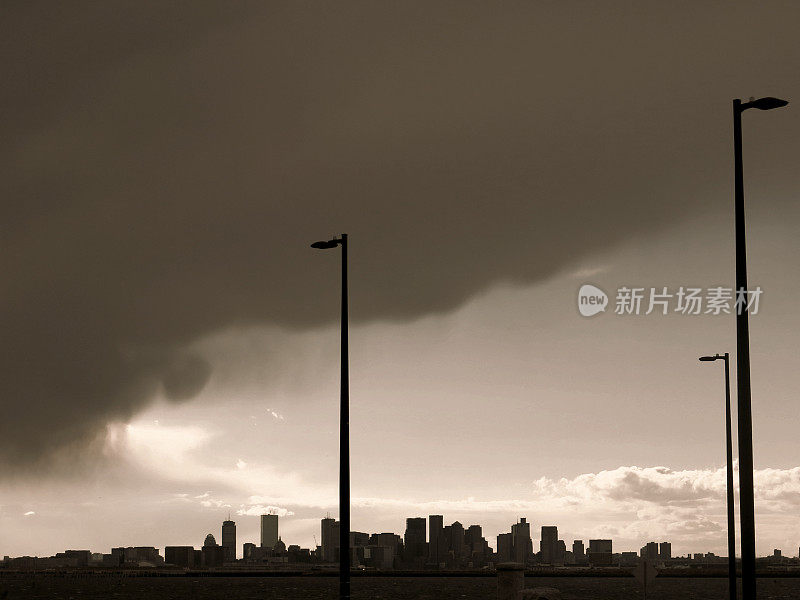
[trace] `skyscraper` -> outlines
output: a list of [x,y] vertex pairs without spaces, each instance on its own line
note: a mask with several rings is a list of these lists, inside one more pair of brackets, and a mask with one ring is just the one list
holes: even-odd
[[483,541],[482,528],[480,525],[470,525],[465,532],[464,542],[468,549],[470,554],[478,549],[481,545]]
[[336,550],[339,546],[339,522],[329,517],[321,520],[321,535],[322,557],[324,562],[334,562],[337,560],[336,555]]
[[659,545],[659,558],[662,560],[671,560],[671,542],[661,542]]
[[423,558],[426,554],[426,522],[425,518],[420,517],[416,518],[406,518],[406,529],[404,537],[405,554],[407,560],[413,560]]
[[429,561],[439,564],[443,559],[443,517],[442,515],[430,515],[428,528],[429,542]]
[[558,531],[556,526],[542,526],[541,529],[540,554],[540,560],[542,563],[551,565],[556,563],[556,559],[558,535]]
[[566,553],[567,553],[565,541],[559,539],[556,543],[556,550],[554,554],[554,564],[563,566],[565,562]]
[[574,540],[573,543],[572,550],[574,557],[576,563],[579,564],[583,563],[585,558],[585,554],[584,545],[582,540]]
[[450,563],[450,559],[454,559],[457,563],[463,555],[464,537],[464,530],[462,524],[457,521],[452,524],[444,527],[440,538],[442,553],[442,561]]
[[224,550],[225,561],[232,561],[236,560],[236,525],[234,521],[227,520],[222,523],[222,546]]
[[613,553],[612,540],[606,539],[590,539],[587,557],[589,564],[593,566],[611,566],[613,563]]
[[488,544],[482,533],[482,527],[479,525],[470,525],[465,532],[464,540],[466,555],[473,563],[473,567],[477,567],[483,564],[489,552]]
[[261,547],[272,549],[278,541],[279,536],[278,531],[278,515],[266,514],[261,516]]
[[650,560],[657,560],[659,557],[659,548],[658,543],[654,542],[648,542],[645,546],[640,549],[640,557]]
[[243,559],[247,560],[255,557],[256,552],[256,548],[255,544],[247,542],[243,544]]
[[532,550],[532,544],[530,534],[530,525],[525,518],[521,518],[519,523],[512,525],[513,561],[525,565],[528,557]]
[[499,562],[511,562],[513,557],[513,537],[511,533],[504,533],[497,536],[497,553]]

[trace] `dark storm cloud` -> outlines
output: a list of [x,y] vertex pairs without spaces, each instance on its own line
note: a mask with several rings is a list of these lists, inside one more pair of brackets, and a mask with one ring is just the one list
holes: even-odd
[[683,218],[689,211],[728,202],[729,98],[748,93],[782,94],[798,70],[792,15],[786,10],[715,10],[710,6],[680,10],[634,4],[596,8],[586,3],[434,3],[101,3],[18,3],[4,7],[0,163],[3,188],[0,265],[3,345],[0,366],[0,455],[6,463],[24,466],[95,439],[108,420],[129,418],[160,389],[179,401],[202,389],[211,367],[183,350],[190,341],[226,326],[266,322],[304,328],[332,321],[337,316],[338,254],[311,251],[309,242],[345,231],[351,235],[352,319],[406,320],[432,312],[447,312],[494,282],[535,283],[578,260]]

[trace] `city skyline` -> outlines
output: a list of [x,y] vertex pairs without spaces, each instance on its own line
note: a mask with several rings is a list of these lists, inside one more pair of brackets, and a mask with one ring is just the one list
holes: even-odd
[[[442,4],[315,6],[279,2],[219,9],[213,2],[153,7],[124,2],[66,7],[26,3],[7,9],[2,175],[9,201],[2,203],[0,269],[0,555],[41,555],[72,546],[199,545],[195,532],[231,512],[240,540],[260,541],[258,514],[273,511],[289,539],[310,548],[323,514],[338,515],[338,256],[309,249],[309,241],[349,233],[352,530],[400,531],[407,515],[445,514],[466,525],[479,522],[489,543],[522,515],[534,528],[557,523],[562,539],[609,539],[633,552],[651,540],[671,540],[673,554],[726,551],[724,392],[718,372],[696,361],[702,355],[736,352],[733,314],[580,314],[577,293],[586,284],[615,296],[615,290],[732,286],[734,277],[731,99],[770,96],[800,100],[796,28],[800,7],[778,4],[675,7],[520,3],[499,11],[477,2],[458,12]],[[757,554],[796,548],[800,539],[800,459],[796,443],[800,277],[798,271],[800,112],[791,105],[771,115],[749,110],[744,125],[749,279],[764,292],[750,323]]]
[[[499,562],[525,562],[525,556],[534,553],[542,564],[564,564],[564,552],[576,553],[576,544],[582,552],[589,549],[589,542],[598,540],[585,535],[577,538],[558,532],[558,525],[536,525],[524,516],[506,527],[507,531],[499,530],[496,536],[489,534],[480,523],[461,523],[456,519],[450,524],[440,515],[431,514],[425,517],[405,517],[405,529],[378,531],[367,528],[362,530],[353,529],[350,535],[393,535],[415,554],[429,558],[436,556],[441,552],[433,542],[441,538],[443,528],[449,529],[451,525],[459,525],[463,535],[468,536],[474,528],[485,541],[486,548],[498,556],[505,556],[501,546],[500,537],[507,536],[507,556]],[[237,523],[249,525],[248,521],[233,521],[230,516],[222,521],[219,532],[210,531],[203,535],[205,542],[198,544],[198,548],[208,545],[209,540],[223,552],[226,560],[242,558],[248,547],[270,549],[282,541],[281,528],[285,525],[277,514],[260,514],[258,518],[257,537],[249,540],[238,534]],[[338,552],[339,521],[329,514],[318,523],[317,535],[311,535],[316,545],[305,545],[294,540],[283,540],[284,547],[294,545],[314,551],[318,548],[322,554],[316,559],[335,563],[334,548]],[[672,541],[646,542],[637,552],[635,548],[620,547],[619,540],[613,554],[618,555],[634,552],[645,558],[690,557],[697,554],[724,557],[709,550],[695,547],[682,553],[672,553]],[[185,548],[194,545],[165,543],[160,545],[127,545],[127,547],[158,548],[180,547]],[[0,552],[0,556],[19,557],[40,555],[28,554],[11,554]],[[527,542],[519,551],[518,535]],[[777,548],[773,549],[759,557],[773,556]],[[414,543],[424,545],[424,550],[414,549]],[[600,539],[601,543],[613,540]],[[414,537],[409,541],[409,531]],[[245,527],[245,531],[250,531],[252,527]],[[540,538],[535,534],[541,530]],[[44,557],[51,555],[43,552]]]
[[[495,544],[489,543],[480,524],[463,524],[456,520],[447,526],[443,515],[429,515],[425,517],[406,517],[405,533],[352,531],[350,536],[352,552],[363,555],[363,547],[385,546],[393,549],[387,562],[381,557],[382,569],[404,568],[437,569],[446,564],[447,568],[476,568],[511,562],[522,564],[546,566],[591,566],[595,567],[632,566],[641,558],[663,563],[672,560],[707,560],[719,565],[728,557],[710,552],[687,552],[685,556],[673,553],[671,541],[648,541],[637,551],[613,546],[613,539],[571,539],[558,533],[558,525],[541,525],[538,539],[525,516],[507,527],[510,531],[498,533]],[[128,548],[134,561],[144,560],[147,567],[169,564],[187,567],[218,567],[236,561],[267,564],[265,560],[273,549],[280,555],[294,548],[301,562],[334,563],[338,562],[339,522],[328,515],[320,520],[318,544],[310,548],[284,541],[279,533],[279,516],[271,514],[259,515],[261,542],[241,541],[242,552],[236,548],[237,532],[236,522],[228,518],[221,523],[221,543],[217,542],[213,531],[206,534],[204,541],[199,547],[164,544],[163,556],[159,556],[159,546],[124,546],[113,548],[103,561],[103,566],[113,566],[114,555],[125,555]],[[63,552],[39,557],[48,560],[59,556],[68,558],[84,553],[92,557],[98,556],[97,549],[68,549]],[[800,545],[797,557],[778,548],[759,558],[800,558]],[[14,556],[5,555],[6,559],[29,559],[30,555]],[[193,550],[196,554],[194,561],[189,557]],[[473,567],[472,560],[480,561]]]

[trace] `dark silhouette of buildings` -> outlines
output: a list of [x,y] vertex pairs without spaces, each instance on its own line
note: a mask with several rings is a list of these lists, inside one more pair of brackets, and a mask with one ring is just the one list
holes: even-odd
[[[444,527],[442,515],[430,515],[427,520],[421,517],[407,517],[404,537],[391,532],[373,533],[349,531],[352,565],[358,568],[383,570],[396,569],[479,569],[505,562],[549,566],[576,565],[634,567],[643,557],[670,567],[715,568],[727,562],[727,558],[710,553],[673,558],[670,542],[648,542],[639,551],[614,554],[612,539],[590,539],[586,549],[583,540],[575,539],[569,552],[564,541],[559,539],[557,526],[541,526],[540,553],[533,554],[529,522],[524,518],[511,525],[511,531],[497,535],[497,552],[489,547],[480,525],[472,524],[466,528],[458,521]],[[217,543],[213,533],[208,533],[200,550],[190,546],[166,546],[163,560],[155,547],[115,547],[110,554],[92,553],[88,550],[68,550],[51,557],[32,557],[4,558],[0,566],[27,569],[102,567],[156,567],[163,564],[189,569],[221,567],[239,562],[245,565],[280,569],[289,564],[334,563],[339,561],[340,522],[328,517],[321,520],[322,544],[313,550],[285,544],[279,536],[271,548],[248,542],[243,544],[243,558],[238,562],[232,551],[236,542],[235,522],[229,519],[223,522],[222,545]],[[798,564],[798,559],[783,557],[779,549],[759,560],[763,568]],[[265,543],[278,519],[270,518]],[[426,525],[430,538],[426,543]]]
[[556,564],[556,560],[558,536],[558,531],[556,526],[542,526],[541,529],[540,552],[540,557],[539,559],[541,563],[551,565]]
[[159,555],[158,550],[154,547],[118,547],[111,549],[112,562],[118,565],[155,566],[163,563],[164,559]]
[[298,545],[288,545],[287,552],[288,563],[308,563],[312,562],[312,555],[310,550],[306,548],[302,548]]
[[266,514],[261,516],[261,535],[260,544],[262,548],[273,549],[279,538],[278,519],[278,515]]
[[438,567],[444,561],[444,555],[443,520],[443,515],[429,515],[429,561]]
[[470,525],[465,532],[464,543],[467,554],[468,563],[471,563],[473,567],[483,566],[491,552],[487,542],[482,533],[482,527],[479,525]]
[[406,528],[404,537],[405,553],[405,557],[406,562],[410,562],[417,563],[421,566],[427,554],[426,539],[426,522],[425,518],[417,517],[419,518],[406,518]]
[[349,537],[350,547],[365,546],[369,544],[370,535],[366,533],[362,532],[355,532],[351,531]]
[[448,567],[455,567],[460,561],[463,555],[464,535],[464,529],[460,522],[456,521],[450,525],[444,527],[443,534],[446,556],[446,562]]
[[499,562],[511,562],[513,558],[513,537],[511,533],[505,533],[497,535],[497,556]]
[[564,565],[566,561],[567,554],[566,545],[564,541],[560,539],[556,541],[556,546],[554,560],[554,565]]
[[201,550],[201,562],[203,567],[221,567],[225,561],[225,551],[223,547],[217,544],[213,534],[209,533],[206,537],[204,544]]
[[658,560],[659,556],[658,543],[654,542],[649,542],[640,549],[640,557],[649,560],[654,561]]
[[523,565],[527,563],[529,557],[532,553],[532,542],[530,534],[530,525],[525,518],[521,518],[517,524],[512,525],[512,560]]
[[337,552],[339,545],[339,522],[329,517],[327,517],[321,520],[321,534],[322,560],[325,562],[335,562],[337,559]]
[[662,562],[671,560],[671,544],[668,542],[663,542],[659,543],[655,542],[649,542],[639,550],[639,557],[655,562]]
[[671,542],[661,542],[659,545],[659,558],[662,560],[671,560],[672,556],[671,555]]
[[166,564],[187,568],[191,568],[202,565],[195,565],[195,549],[191,546],[167,546],[164,550],[164,556]]
[[573,542],[572,551],[574,559],[575,564],[579,565],[584,564],[585,560],[585,554],[584,545],[582,540],[574,540]]
[[225,520],[222,525],[222,547],[224,548],[225,558],[225,562],[231,562],[236,560],[236,523],[230,520]]
[[255,559],[255,554],[257,546],[253,543],[248,542],[243,544],[243,559],[248,560]]
[[533,548],[530,533],[530,525],[525,518],[521,518],[518,523],[511,525],[511,533],[501,534],[497,536],[497,554],[496,558],[498,562],[516,562],[522,564],[527,564],[533,555]]
[[613,559],[612,540],[606,539],[589,539],[589,546],[587,554],[588,564],[592,566],[613,566]]

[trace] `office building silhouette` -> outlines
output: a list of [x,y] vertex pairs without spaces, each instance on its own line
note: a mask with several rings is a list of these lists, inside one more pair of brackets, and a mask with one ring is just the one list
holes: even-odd
[[416,518],[406,518],[406,528],[404,536],[405,556],[406,561],[415,561],[426,557],[427,552],[426,543],[426,522],[425,518],[418,517]]
[[613,559],[612,540],[608,539],[590,539],[587,557],[589,565],[594,566],[613,566]]
[[532,553],[532,542],[530,534],[530,525],[525,518],[520,518],[520,521],[512,526],[512,533],[513,556],[512,560],[523,565],[527,563],[528,556]]
[[443,515],[429,515],[429,523],[428,527],[429,541],[429,561],[438,565],[444,560],[444,553],[443,544],[444,540],[443,535]]
[[225,561],[229,562],[236,560],[236,526],[235,521],[227,520],[222,523],[222,546],[224,550],[225,557]]
[[558,531],[556,526],[541,526],[540,556],[539,559],[541,563],[551,565],[556,564],[556,560],[558,536]]
[[511,533],[504,533],[497,536],[497,553],[499,562],[511,562],[513,558],[513,537]]
[[261,543],[261,547],[264,548],[273,549],[279,538],[278,525],[278,515],[269,514],[261,515]]
[[337,559],[337,551],[339,547],[339,522],[329,517],[327,517],[321,520],[321,534],[322,560],[325,562],[335,562]]
[[659,545],[659,558],[665,561],[671,559],[671,542],[661,542]]
[[572,549],[574,560],[576,564],[581,564],[585,562],[585,553],[584,544],[582,540],[574,540],[573,542]]

